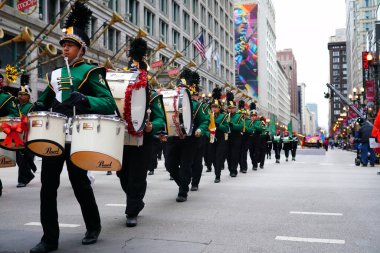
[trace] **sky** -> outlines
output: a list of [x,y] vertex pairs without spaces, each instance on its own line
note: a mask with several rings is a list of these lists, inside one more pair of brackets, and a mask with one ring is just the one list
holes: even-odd
[[276,47],[277,51],[288,48],[291,48],[297,62],[297,83],[306,83],[306,103],[318,103],[318,125],[326,129],[328,128],[328,100],[324,98],[324,92],[328,92],[326,85],[329,81],[329,54],[327,46],[330,36],[335,35],[335,30],[341,28],[345,28],[346,16],[345,0],[271,0],[275,7],[276,17],[276,28],[277,43]]

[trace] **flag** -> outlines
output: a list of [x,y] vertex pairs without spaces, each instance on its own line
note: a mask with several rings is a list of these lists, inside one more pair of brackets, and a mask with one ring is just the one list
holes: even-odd
[[271,117],[270,123],[269,130],[272,135],[276,135],[276,127],[275,123],[276,119],[274,114],[272,114]]
[[195,40],[194,45],[198,51],[203,61],[206,57],[205,56],[205,48],[204,43],[203,34],[202,32],[197,40]]
[[290,119],[290,122],[288,124],[288,128],[289,136],[293,137],[292,136],[292,122]]
[[207,51],[205,55],[205,56],[207,60],[207,69],[211,69],[210,68],[212,61],[212,53],[213,49],[212,44]]
[[216,52],[214,58],[215,62],[216,60],[216,64],[217,70],[221,71],[220,70],[221,65],[220,62],[220,57],[218,52]]

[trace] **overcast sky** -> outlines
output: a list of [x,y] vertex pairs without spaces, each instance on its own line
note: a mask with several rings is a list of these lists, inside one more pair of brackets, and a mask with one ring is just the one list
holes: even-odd
[[324,98],[323,92],[327,91],[326,83],[329,82],[329,56],[327,46],[330,36],[335,35],[335,30],[341,28],[345,28],[346,15],[345,10],[345,0],[272,0],[275,7],[276,15],[276,23],[277,51],[287,48],[292,48],[297,62],[298,79],[298,83],[302,82],[306,84],[306,103],[318,103],[319,125],[325,128],[328,126],[328,100]]

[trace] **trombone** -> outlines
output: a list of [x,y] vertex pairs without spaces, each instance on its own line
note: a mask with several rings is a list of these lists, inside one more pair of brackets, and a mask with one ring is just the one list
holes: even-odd
[[152,58],[158,51],[167,47],[165,43],[164,42],[160,40],[159,43],[155,49],[152,53],[147,59],[147,61],[150,61]]
[[[18,35],[11,39],[0,44],[0,47],[3,46],[13,43],[19,42],[23,42],[22,41],[30,43],[33,42],[34,38],[34,37],[29,27],[24,27],[19,35]],[[0,34],[3,35],[4,35],[4,33],[1,28],[1,30]]]
[[125,21],[124,20],[123,17],[121,17],[118,13],[114,12],[113,13],[112,17],[109,23],[105,25],[103,29],[99,34],[96,31],[95,35],[96,35],[94,39],[91,41],[90,46],[91,47],[101,36],[106,30],[116,23]]
[[45,47],[44,50],[33,59],[29,62],[22,66],[21,69],[24,69],[29,66],[37,60],[42,57],[46,55],[53,56],[57,55],[57,48],[52,44],[48,43]]
[[3,0],[0,4],[0,9],[2,9],[2,7],[6,4],[8,0]]

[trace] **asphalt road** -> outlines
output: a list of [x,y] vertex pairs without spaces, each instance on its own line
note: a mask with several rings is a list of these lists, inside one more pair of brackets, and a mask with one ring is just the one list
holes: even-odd
[[[138,220],[139,224],[136,228],[125,228],[125,196],[120,187],[119,181],[115,174],[107,177],[105,172],[95,172],[94,189],[101,216],[103,229],[97,244],[88,246],[81,245],[81,240],[85,232],[84,224],[78,204],[73,194],[66,171],[62,172],[59,193],[59,221],[61,225],[59,252],[116,252],[139,253],[236,253],[242,252],[279,253],[335,253],[346,252],[367,253],[380,253],[380,176],[376,174],[379,168],[359,167],[354,166],[355,153],[338,150],[299,150],[296,162],[285,162],[283,155],[280,164],[275,164],[273,154],[271,160],[266,161],[265,169],[256,171],[249,170],[247,174],[240,174],[235,178],[230,178],[227,170],[223,171],[220,184],[213,183],[214,174],[204,172],[198,192],[190,192],[188,202],[176,203],[177,187],[163,167],[163,161],[159,162],[159,166],[154,176],[148,176],[148,187],[145,199],[146,206]],[[17,168],[0,169],[0,176],[4,185],[3,195],[0,199],[0,253],[9,252],[28,252],[40,239],[43,230],[39,224],[39,170],[33,181],[25,188],[17,189]]]

